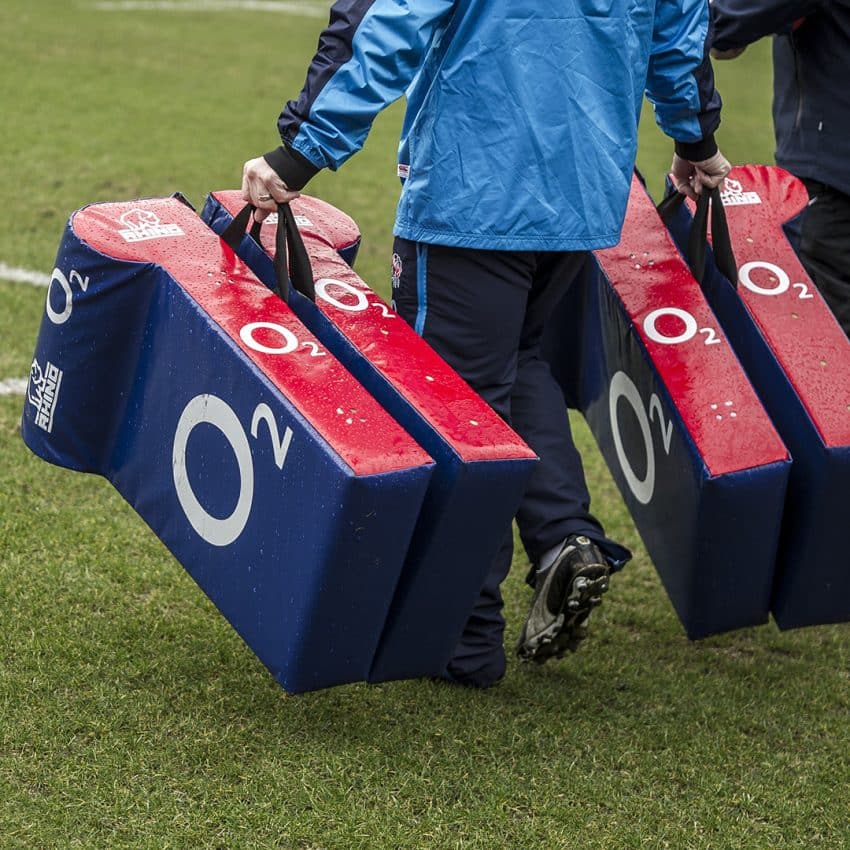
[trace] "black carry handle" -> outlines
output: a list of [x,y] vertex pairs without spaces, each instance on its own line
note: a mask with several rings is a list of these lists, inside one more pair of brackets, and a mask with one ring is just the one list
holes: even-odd
[[[712,239],[712,247],[716,266],[723,276],[737,289],[738,271],[721,196],[720,189],[716,187],[712,189],[703,189],[698,198],[688,241],[688,264],[696,280],[702,285],[704,281],[708,241],[707,237],[709,205],[711,209]],[[672,191],[656,208],[662,220],[667,223],[683,204],[685,196],[677,191]]]
[[[275,293],[288,302],[291,278],[292,287],[315,303],[315,289],[311,264],[293,213],[289,204],[278,204],[278,221],[276,231],[276,244],[274,262],[276,277]],[[221,239],[236,253],[255,208],[250,202],[237,214],[221,235]],[[254,220],[249,235],[260,245],[261,222]]]

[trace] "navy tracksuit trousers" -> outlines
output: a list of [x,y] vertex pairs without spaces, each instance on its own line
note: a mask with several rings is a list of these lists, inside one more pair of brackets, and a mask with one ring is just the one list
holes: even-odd
[[823,296],[848,337],[850,337],[850,196],[818,181],[803,179],[812,201],[803,214],[799,254],[801,260],[809,275]]
[[[574,445],[564,396],[541,353],[541,343],[547,319],[588,260],[586,252],[534,252],[477,250],[416,243],[397,238],[393,247],[393,302],[398,312],[517,432],[540,457],[516,517],[523,544],[533,564],[572,533],[582,533],[595,540],[618,567],[630,558],[629,551],[606,538],[601,526],[589,511],[589,497],[579,453]],[[502,597],[499,588],[510,568],[513,548],[512,530],[506,527],[503,542],[447,672],[458,681],[483,686],[495,683],[504,673]]]

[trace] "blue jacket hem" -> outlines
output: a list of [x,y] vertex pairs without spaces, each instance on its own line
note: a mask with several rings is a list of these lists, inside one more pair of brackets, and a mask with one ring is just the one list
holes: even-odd
[[502,235],[483,232],[462,232],[424,227],[402,220],[397,220],[394,230],[394,235],[414,242],[486,250],[537,251],[586,251],[612,247],[620,241],[620,230],[597,236],[579,237],[567,235],[530,236]]

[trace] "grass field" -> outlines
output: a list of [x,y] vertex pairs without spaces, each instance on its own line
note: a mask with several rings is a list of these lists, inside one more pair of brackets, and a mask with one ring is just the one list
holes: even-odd
[[[353,685],[292,698],[285,694],[149,530],[105,481],[51,467],[28,453],[17,434],[22,396],[0,398],[0,848],[251,848],[290,850],[566,848],[828,848],[850,848],[850,629],[844,625],[781,633],[772,625],[688,643],[586,427],[575,423],[598,515],[636,555],[592,623],[592,638],[577,655],[538,669],[512,663],[501,687],[481,694],[420,681],[371,686]],[[182,193],[199,206],[208,190],[237,186],[243,160],[276,144],[275,119],[284,100],[297,94],[322,21],[322,3],[300,0],[296,12],[108,10],[118,5],[64,0],[4,0],[0,6],[2,119],[0,128],[0,382],[26,377],[43,308],[44,289],[16,281],[9,269],[49,273],[67,215],[88,202]],[[390,232],[397,189],[394,152],[401,112],[398,104],[380,117],[363,152],[337,174],[321,174],[309,189],[355,216],[364,233],[358,270],[379,292],[388,292]],[[761,45],[717,72],[727,106],[720,142],[734,161],[771,161],[769,45]],[[638,164],[658,192],[671,148],[646,115]],[[513,644],[528,596],[521,580],[527,564],[520,550],[506,588],[509,642]]]

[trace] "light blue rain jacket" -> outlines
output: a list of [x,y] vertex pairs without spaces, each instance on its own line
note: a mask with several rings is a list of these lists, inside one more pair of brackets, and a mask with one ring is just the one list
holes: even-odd
[[611,246],[619,240],[637,148],[637,129],[644,90],[652,102],[660,129],[680,143],[687,158],[699,159],[714,152],[713,132],[719,122],[720,105],[707,56],[709,9],[705,0],[359,0],[336,2],[299,99],[288,103],[278,121],[284,147],[266,156],[288,184],[298,189],[321,167],[336,169],[361,147],[377,113],[405,93],[408,99],[397,163],[403,183],[394,233],[409,240],[446,245],[509,250],[580,250]]

